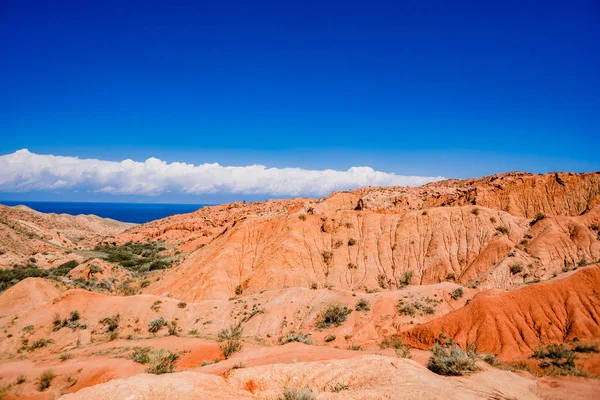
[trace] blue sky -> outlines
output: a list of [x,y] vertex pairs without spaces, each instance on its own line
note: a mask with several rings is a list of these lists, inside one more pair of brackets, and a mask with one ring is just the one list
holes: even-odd
[[[332,169],[344,171],[353,166],[371,166],[374,170],[401,175],[473,177],[511,170],[538,172],[562,170],[579,172],[600,170],[600,50],[600,1],[476,2],[455,1],[353,2],[176,2],[65,2],[6,1],[0,3],[1,94],[0,99],[0,154],[5,155],[26,148],[33,153],[117,161],[155,157],[165,161],[243,166],[255,163],[277,168]],[[119,196],[67,189],[22,191],[16,194],[6,185],[0,198],[123,200],[146,198],[130,193]],[[149,200],[215,202],[247,197],[282,197],[274,194],[242,194],[217,191],[211,194],[160,193]]]

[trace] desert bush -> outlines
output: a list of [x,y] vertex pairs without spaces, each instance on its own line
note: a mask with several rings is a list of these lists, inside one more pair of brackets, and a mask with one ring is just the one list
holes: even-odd
[[348,241],[348,246],[354,246],[356,244],[356,240],[354,238],[350,238]]
[[320,316],[320,320],[317,325],[318,328],[323,329],[328,328],[333,325],[337,327],[343,323],[346,319],[348,314],[350,314],[352,310],[346,306],[340,303],[331,303]]
[[150,354],[151,348],[149,347],[135,347],[132,354],[130,356],[131,359],[136,362],[142,364],[146,364],[150,362]]
[[396,310],[399,315],[407,315],[413,317],[416,315],[416,308],[411,304],[404,304],[403,300],[399,300],[399,301],[396,307]]
[[455,300],[456,300],[462,297],[463,295],[463,289],[464,288],[460,287],[456,289],[451,293],[451,298]]
[[242,285],[237,285],[235,289],[235,295],[239,296],[243,294],[243,289]]
[[406,345],[405,345],[400,336],[396,335],[391,336],[383,339],[379,345],[381,349],[392,348],[395,350],[397,356],[403,358],[411,358],[412,356],[410,352],[410,348]]
[[479,357],[483,360],[483,361],[492,366],[496,367],[500,365],[500,361],[498,360],[494,354],[484,354]]
[[37,340],[32,344],[32,345],[28,347],[28,351],[32,351],[45,347],[49,344],[53,343],[54,342],[50,339],[41,338]]
[[70,312],[70,321],[74,322],[79,320],[80,318],[80,313],[76,310]]
[[497,232],[504,235],[508,235],[509,233],[508,227],[500,226],[496,228],[496,230]]
[[538,222],[546,217],[545,214],[541,213],[537,213],[533,220],[530,222],[530,226],[532,226],[536,224]]
[[238,340],[229,340],[221,344],[219,348],[226,360],[227,359],[233,354],[242,350],[243,346],[243,344]]
[[25,383],[27,381],[27,377],[24,375],[19,375],[16,379],[16,384],[19,385]]
[[514,275],[523,272],[524,268],[519,264],[514,264],[509,267],[509,269],[511,274]]
[[161,349],[150,352],[148,365],[150,366],[146,370],[147,373],[160,375],[158,374],[172,373],[174,369],[176,363],[180,356],[168,350]]
[[43,372],[41,376],[39,377],[38,382],[38,389],[40,392],[45,390],[51,386],[52,381],[56,376],[53,372],[52,370],[48,370],[44,372]]
[[106,317],[99,321],[99,323],[105,326],[106,326],[108,332],[113,332],[117,330],[119,326],[120,318],[120,314],[115,314],[115,315],[108,317]]
[[447,348],[438,343],[431,348],[432,354],[428,361],[427,367],[433,372],[440,375],[455,376],[463,375],[477,370],[475,359],[472,355],[464,351],[455,345],[452,345]]
[[73,358],[73,355],[72,355],[68,353],[61,353],[59,357],[62,363],[63,362],[65,361]]
[[342,391],[345,390],[349,390],[349,386],[347,383],[343,382],[338,382],[334,384],[331,384],[330,386],[331,392],[337,393]]
[[595,344],[591,345],[578,344],[573,347],[573,351],[580,353],[597,353],[599,352],[598,345]]
[[332,262],[333,257],[333,253],[329,251],[323,251],[322,254],[323,262],[328,265]]
[[187,303],[182,301],[178,303],[178,308],[182,309],[186,308],[187,304]]
[[453,281],[457,278],[456,277],[455,273],[449,273],[447,274],[445,279],[448,281]]
[[478,210],[480,209],[474,208],[471,212],[473,215],[478,216],[480,211]]
[[285,387],[282,395],[276,400],[316,400],[316,396],[312,390],[308,387],[302,388],[297,388]]
[[279,343],[283,345],[292,342],[298,342],[308,344],[312,344],[312,341],[309,336],[301,332],[297,333],[289,333],[284,336],[279,338]]
[[151,321],[150,322],[148,326],[148,331],[151,333],[155,333],[159,331],[161,329],[168,324],[167,320],[163,317],[162,316],[160,317],[155,319]]
[[156,300],[150,307],[153,311],[158,312],[160,311],[162,302],[161,300]]
[[388,287],[386,275],[382,274],[379,274],[377,277],[378,284],[380,288],[385,289]]
[[363,348],[359,345],[350,344],[347,348],[348,350],[357,351],[361,351],[362,349]]
[[357,303],[355,307],[355,310],[358,311],[366,311],[364,312],[370,311],[371,308],[368,300],[363,298],[361,298]]
[[358,267],[359,266],[355,263],[349,262],[351,263],[348,263],[347,267],[348,269],[352,269],[356,270]]
[[19,265],[11,269],[4,269],[0,270],[0,293],[23,280],[30,277],[38,277],[51,279],[65,276],[74,268],[79,264],[75,261],[70,261],[53,268],[47,269],[40,269],[37,265],[30,263],[24,266]]
[[412,270],[409,270],[404,272],[403,278],[401,281],[401,285],[403,286],[407,286],[409,285],[414,273],[413,272]]
[[335,341],[336,337],[335,335],[327,335],[324,340],[326,341],[324,342],[330,342]]
[[217,335],[217,340],[220,341],[229,340],[234,339],[232,340],[237,340],[241,339],[243,332],[243,328],[240,322],[236,324],[232,325],[228,328],[225,328],[219,331]]

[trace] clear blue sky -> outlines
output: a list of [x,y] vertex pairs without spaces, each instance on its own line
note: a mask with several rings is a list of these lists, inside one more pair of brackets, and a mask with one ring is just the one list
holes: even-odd
[[267,166],[346,169],[356,165],[368,165],[381,171],[412,175],[477,176],[510,170],[541,172],[558,170],[585,171],[600,170],[600,1],[432,1],[356,2],[142,1],[71,1],[49,2],[0,0],[0,155],[26,148],[36,153],[120,160],[130,158],[140,162],[151,156],[169,161],[218,162],[224,165],[263,164]]

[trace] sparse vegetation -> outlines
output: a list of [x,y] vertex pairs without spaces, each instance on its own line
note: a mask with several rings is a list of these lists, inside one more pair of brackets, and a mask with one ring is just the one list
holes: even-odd
[[575,361],[577,355],[574,351],[567,349],[564,344],[552,344],[545,347],[539,347],[533,351],[532,358],[543,360],[538,365],[549,375],[562,375],[587,376],[586,373],[576,368]]
[[503,226],[498,226],[500,227],[496,227],[496,231],[501,234],[504,235],[508,235],[509,233],[509,231],[507,227]]
[[232,325],[228,328],[225,328],[219,331],[217,335],[217,341],[232,340],[237,340],[241,339],[243,332],[243,328],[241,324],[237,323],[238,324]]
[[577,352],[578,353],[597,353],[599,352],[598,345],[594,344],[587,345],[581,344],[577,344],[573,347],[573,351]]
[[393,348],[395,351],[397,356],[403,358],[411,358],[412,356],[409,347],[405,345],[399,335],[393,335],[383,339],[379,346],[382,349]]
[[324,263],[328,265],[333,261],[333,253],[329,251],[323,251],[322,254],[322,258]]
[[456,289],[451,293],[451,297],[453,300],[457,300],[462,297],[463,297],[464,292],[462,287],[460,287]]
[[316,400],[316,396],[312,390],[308,387],[302,388],[297,388],[285,387],[282,395],[276,400]]
[[530,222],[530,226],[532,226],[536,224],[538,222],[546,217],[545,214],[541,213],[537,213],[533,220]]
[[416,315],[416,310],[414,306],[410,304],[405,304],[401,299],[398,303],[396,308],[399,315],[407,315],[413,317]]
[[44,391],[51,386],[52,381],[56,376],[53,372],[52,370],[48,370],[44,372],[43,372],[41,376],[39,377],[38,382],[38,389],[40,392]]
[[186,308],[187,304],[187,303],[182,301],[178,303],[178,308],[182,309]]
[[150,362],[150,354],[151,348],[149,347],[135,347],[133,352],[130,356],[131,359],[136,362],[142,364],[146,364]]
[[524,268],[519,264],[514,264],[509,267],[509,269],[511,274],[514,275],[518,274],[524,271]]
[[114,332],[118,329],[120,320],[120,314],[116,314],[114,315],[109,317],[105,317],[105,318],[99,321],[99,323],[103,325],[107,328],[107,332]]
[[65,361],[73,358],[73,355],[72,355],[68,353],[61,353],[59,357],[60,361],[63,362]]
[[156,300],[150,307],[153,311],[158,312],[160,311],[162,302],[161,300]]
[[483,360],[483,361],[492,366],[497,367],[501,364],[494,354],[484,354],[479,357]]
[[235,295],[238,296],[242,295],[243,294],[243,290],[244,290],[242,285],[237,285],[235,289]]
[[354,246],[356,244],[356,240],[354,238],[350,238],[348,241],[348,246]]
[[336,383],[331,385],[330,388],[332,392],[336,393],[340,392],[344,390],[349,390],[349,386],[347,383],[343,382],[338,382]]
[[408,270],[404,272],[403,277],[403,278],[400,283],[402,287],[403,286],[406,286],[410,285],[413,275],[414,274],[412,270]]
[[53,343],[53,341],[51,339],[41,338],[37,340],[36,340],[33,344],[26,349],[29,351],[33,351],[42,348],[46,347],[49,344]]
[[460,376],[477,370],[474,354],[464,351],[455,345],[451,345],[447,348],[438,343],[431,348],[432,354],[428,361],[427,367],[433,372],[440,375],[455,376]]
[[382,274],[379,274],[377,278],[378,284],[380,288],[385,289],[388,287],[387,279],[386,275]]
[[27,377],[24,375],[19,375],[16,379],[16,384],[19,385],[20,385],[26,382],[27,381]]
[[312,344],[312,340],[305,334],[301,332],[297,333],[289,333],[284,336],[279,338],[279,343],[283,345],[292,342],[298,342],[306,344]]
[[112,263],[117,263],[123,267],[133,272],[140,273],[169,268],[172,263],[164,257],[159,254],[167,248],[160,245],[160,242],[129,242],[122,245],[114,245],[110,244],[96,245],[94,250],[106,254],[105,260]]
[[77,261],[73,260],[62,264],[54,268],[46,269],[40,269],[37,265],[30,263],[24,266],[20,265],[16,266],[11,269],[0,269],[0,293],[13,286],[23,280],[30,277],[38,277],[42,278],[55,279],[66,276],[70,271],[78,265]]
[[334,303],[329,305],[321,315],[320,320],[317,325],[318,328],[321,329],[329,328],[331,326],[338,326],[342,324],[346,319],[347,315],[353,311],[344,305],[339,303]]
[[361,298],[357,303],[355,307],[355,310],[358,311],[364,311],[366,312],[370,311],[371,308],[368,300],[364,298]]
[[146,370],[147,373],[160,375],[158,374],[172,373],[174,369],[176,363],[180,356],[168,350],[160,349],[149,352],[149,366]]
[[148,326],[148,331],[151,333],[157,333],[157,332],[168,324],[167,320],[162,316],[160,317],[155,319],[151,321],[150,322]]
[[326,341],[324,342],[331,342],[336,340],[336,336],[334,335],[327,335],[324,340]]
[[219,348],[226,360],[227,359],[233,354],[242,350],[243,346],[243,344],[238,340],[229,340],[221,344]]

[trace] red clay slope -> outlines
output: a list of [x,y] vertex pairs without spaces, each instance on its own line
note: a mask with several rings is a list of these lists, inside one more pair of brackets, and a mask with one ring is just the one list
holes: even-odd
[[530,355],[534,349],[543,344],[566,342],[578,338],[583,339],[600,337],[600,265],[594,265],[582,269],[566,278],[525,287],[511,292],[489,291],[476,296],[472,303],[431,322],[418,326],[406,333],[409,345],[421,348],[427,348],[433,345],[442,332],[461,346],[476,345],[478,353],[494,353],[504,360]]

